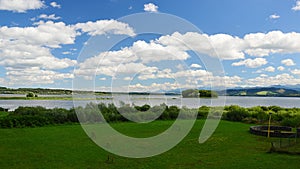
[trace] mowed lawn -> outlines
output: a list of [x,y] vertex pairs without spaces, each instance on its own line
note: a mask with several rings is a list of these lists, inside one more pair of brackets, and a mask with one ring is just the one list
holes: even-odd
[[[0,169],[28,169],[32,168],[45,169],[61,168],[80,169],[87,169],[116,168],[120,169],[129,168],[184,168],[189,169],[193,168],[214,169],[234,169],[238,168],[245,169],[267,169],[298,169],[300,166],[300,156],[293,155],[273,154],[267,153],[270,147],[270,145],[265,138],[249,134],[248,130],[250,125],[232,122],[222,121],[212,137],[205,144],[199,144],[198,139],[204,120],[198,120],[188,136],[179,144],[171,150],[158,156],[141,159],[133,159],[116,156],[109,153],[100,148],[91,141],[84,132],[79,125],[72,125],[56,126],[36,128],[12,129],[0,129]],[[131,136],[138,136],[142,137],[151,136],[163,131],[171,125],[173,121],[156,121],[148,124],[120,123],[110,124],[119,131]],[[114,157],[113,163],[106,163],[108,155]]]

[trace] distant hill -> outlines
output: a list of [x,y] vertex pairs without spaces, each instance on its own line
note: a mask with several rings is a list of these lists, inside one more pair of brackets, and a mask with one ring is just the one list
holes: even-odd
[[[22,94],[26,95],[27,93],[32,92],[35,94],[42,95],[71,95],[73,91],[72,90],[62,89],[56,89],[38,88],[19,88],[15,89],[11,88],[3,87],[0,86],[0,94]],[[120,94],[139,95],[148,95],[152,94],[157,95],[179,95],[179,93],[175,92],[163,92],[159,93],[141,92],[128,92],[130,93],[122,92],[113,92],[115,94]],[[112,92],[105,92],[98,91],[94,93],[100,95],[107,94],[112,94]],[[75,91],[75,93],[89,93],[92,91]]]
[[277,87],[261,87],[247,88],[229,89],[221,91],[218,91],[219,96],[220,95],[235,96],[259,96],[278,97],[300,97],[300,92],[299,90],[291,89],[284,87],[279,86]]
[[286,86],[278,85],[274,85],[270,87],[273,87],[279,88],[290,89],[300,91],[300,84],[296,84],[298,85],[284,85]]
[[[298,85],[288,85],[286,86],[276,85],[269,87],[264,87],[242,88],[237,88],[224,90],[220,91],[215,91],[218,93],[215,95],[240,96],[254,96],[275,97],[300,97],[300,84]],[[58,89],[36,88],[20,88],[16,89],[3,87],[0,86],[0,94],[27,94],[28,92],[32,92],[39,95],[68,95],[72,94],[72,90],[62,89]],[[134,95],[138,95],[142,94],[145,95],[154,94],[175,95],[179,95],[181,94],[179,89],[177,90],[167,91],[156,93],[150,93],[132,92],[128,94]],[[102,92],[98,91],[100,92],[94,92],[97,94],[111,94],[111,92]],[[77,91],[75,92],[80,92],[84,93],[89,91]],[[120,92],[120,94],[125,94],[127,93]],[[206,94],[202,94],[203,97]],[[206,90],[201,89],[204,91]],[[201,91],[200,88],[199,91]]]
[[72,94],[72,92],[71,90],[61,89],[54,89],[38,88],[21,88],[15,89],[3,87],[0,87],[0,94],[27,94],[28,92],[32,92],[36,94],[49,95],[62,95],[62,94],[66,95]]

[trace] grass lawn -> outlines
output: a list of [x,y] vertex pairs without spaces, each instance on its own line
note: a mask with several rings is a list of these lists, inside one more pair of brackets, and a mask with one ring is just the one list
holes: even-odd
[[[0,129],[0,168],[7,169],[22,168],[26,169],[35,168],[51,169],[55,168],[86,169],[116,168],[120,169],[127,168],[184,168],[188,169],[192,168],[215,169],[237,169],[235,168],[250,169],[264,169],[268,168],[273,169],[294,169],[299,168],[300,162],[300,156],[268,153],[270,145],[265,138],[249,134],[249,125],[246,124],[222,121],[215,133],[205,144],[198,144],[198,139],[204,120],[198,120],[190,133],[183,141],[170,151],[155,157],[140,159],[131,159],[112,155],[114,158],[114,162],[110,164],[105,162],[109,153],[95,145],[86,135],[79,125],[69,125],[35,128],[13,129]],[[154,135],[164,130],[173,123],[170,121],[156,121],[148,124],[122,123],[117,123],[111,124],[114,128],[125,134],[132,136],[140,136],[145,137]]]

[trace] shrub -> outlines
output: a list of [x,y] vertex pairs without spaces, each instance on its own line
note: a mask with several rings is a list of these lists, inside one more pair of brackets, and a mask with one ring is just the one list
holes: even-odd
[[33,93],[34,92],[30,92],[28,93],[27,93],[26,97],[32,98],[33,97],[37,97],[39,96]]
[[257,124],[258,122],[259,121],[255,118],[249,117],[247,117],[243,119],[242,122],[249,124]]
[[241,121],[245,118],[250,116],[250,115],[247,109],[245,108],[240,107],[235,105],[231,106],[229,106],[226,113],[225,113],[223,117],[225,120],[234,121]]
[[198,110],[198,114],[197,118],[200,119],[206,118],[210,110],[211,109],[207,106],[201,106]]
[[144,104],[146,105],[140,106],[135,106],[134,108],[138,110],[139,111],[144,111],[142,112],[147,111],[151,108],[150,105]]
[[294,127],[300,127],[300,116],[295,116],[297,117],[289,118],[285,118],[281,123],[281,125],[285,126]]

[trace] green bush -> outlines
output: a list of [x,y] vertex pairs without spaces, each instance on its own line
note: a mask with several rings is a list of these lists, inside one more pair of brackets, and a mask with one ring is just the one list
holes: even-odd
[[231,121],[241,121],[245,118],[250,116],[250,114],[246,108],[240,107],[236,105],[232,105],[232,106],[227,107],[227,112],[223,115],[223,119]]
[[300,116],[295,116],[297,117],[289,118],[285,118],[281,123],[281,125],[285,126],[294,127],[300,127]]
[[34,92],[30,92],[28,93],[27,93],[26,97],[30,98],[34,97],[38,97],[38,95],[33,93]]
[[[126,104],[122,104],[121,107],[117,107],[113,104],[106,104],[102,103],[98,104],[94,103],[90,103],[83,107],[73,108],[69,110],[61,108],[48,109],[40,106],[34,107],[20,107],[0,118],[0,127],[5,128],[10,128],[14,127],[18,128],[25,127],[33,127],[58,124],[77,123],[79,120],[84,123],[97,122],[104,122],[105,119],[107,122],[130,121],[122,115],[126,114],[131,119],[139,121],[144,120],[152,120],[156,118],[160,120],[173,120],[177,118],[184,119],[190,119],[195,118],[195,114],[198,119],[211,118],[219,118],[222,114],[222,119],[232,121],[238,121],[248,123],[265,123],[269,117],[269,112],[272,112],[272,121],[277,122],[284,126],[299,127],[300,125],[300,108],[282,108],[275,106],[266,107],[262,106],[258,106],[250,108],[245,108],[235,105],[229,106],[225,106],[224,111],[222,107],[212,107],[202,106],[197,109],[193,109],[185,107],[181,108],[181,109],[176,106],[168,106],[164,104],[157,106],[150,107],[149,105],[137,106],[130,106]],[[181,111],[181,115],[179,118],[178,116]],[[210,113],[210,117],[206,116]]]

